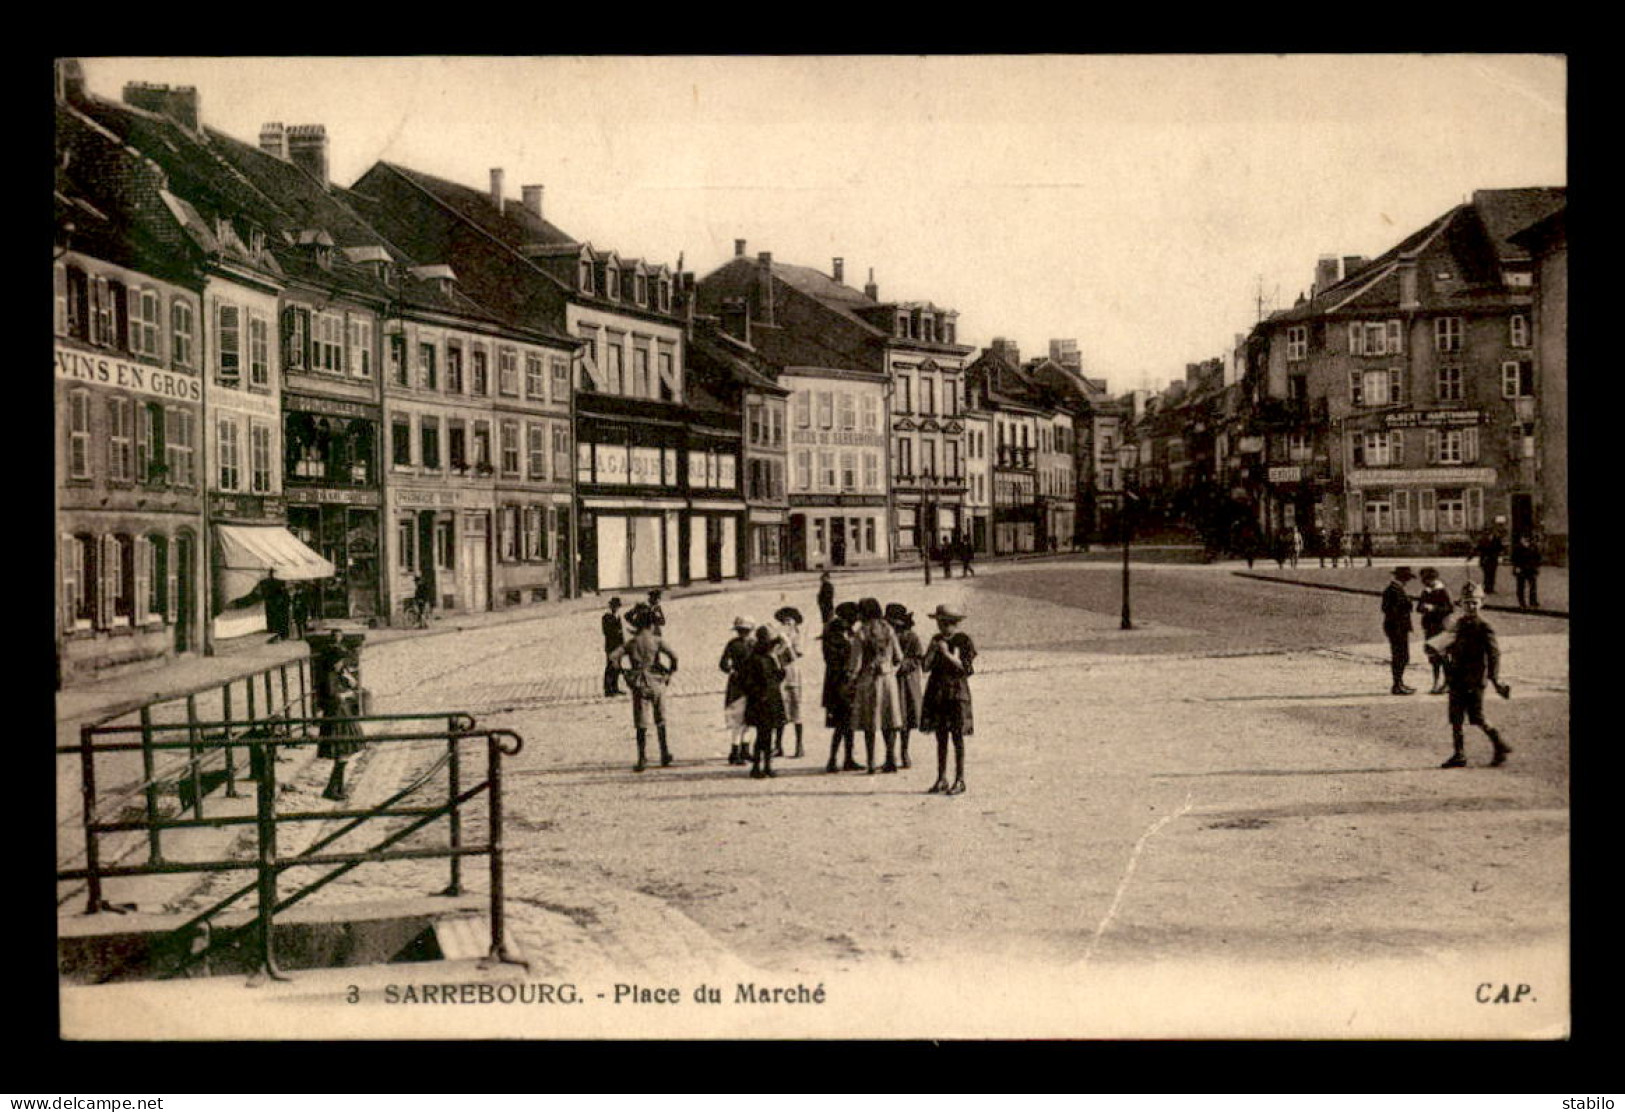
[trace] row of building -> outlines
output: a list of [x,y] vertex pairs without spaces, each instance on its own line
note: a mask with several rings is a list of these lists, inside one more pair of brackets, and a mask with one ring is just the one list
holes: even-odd
[[1237,340],[1230,356],[1187,366],[1186,377],[1159,394],[1125,397],[1137,453],[1135,482],[1151,510],[1201,525],[1215,545],[1238,548],[1237,533],[1274,534],[1295,528],[1309,540],[1369,535],[1376,551],[1417,556],[1465,550],[1484,532],[1537,537],[1551,560],[1567,559],[1567,309],[1565,191],[1559,187],[1480,190],[1376,258],[1322,256],[1311,288],[1290,308],[1268,314]]
[[422,583],[442,610],[500,610],[598,591],[871,564],[967,541],[979,552],[1028,551],[1073,540],[1088,476],[1090,402],[1104,402],[1104,384],[1085,378],[1069,353],[1027,364],[1003,342],[981,355],[959,341],[957,312],[929,302],[882,300],[872,270],[862,291],[847,284],[841,258],[825,272],[744,251],[706,277],[573,238],[547,218],[539,184],[509,198],[499,169],[483,191],[382,161],[346,188],[332,181],[324,126],[267,124],[252,145],[205,125],[196,88],[131,83],[117,102],[90,94],[74,61],[57,65],[54,259],[58,666],[64,681],[265,631],[264,579],[305,581],[314,618],[393,622]]

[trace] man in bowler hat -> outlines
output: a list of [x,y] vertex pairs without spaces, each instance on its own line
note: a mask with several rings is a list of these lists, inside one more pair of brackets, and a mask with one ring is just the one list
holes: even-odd
[[1392,695],[1413,695],[1415,690],[1404,683],[1404,673],[1409,661],[1409,636],[1413,628],[1412,617],[1414,602],[1404,586],[1414,578],[1411,567],[1402,565],[1394,568],[1391,580],[1383,592],[1381,604],[1383,619],[1383,630],[1391,646]]
[[619,597],[612,597],[608,603],[608,611],[601,617],[601,622],[606,660],[603,678],[604,696],[609,697],[624,694],[619,685],[620,669],[612,662],[611,655],[625,643],[626,639],[623,623],[619,613],[622,601]]

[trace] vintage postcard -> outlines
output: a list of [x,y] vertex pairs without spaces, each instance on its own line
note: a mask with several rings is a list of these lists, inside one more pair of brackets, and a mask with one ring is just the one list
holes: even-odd
[[63,1039],[1564,1039],[1570,1030],[1566,60],[1548,55],[141,58],[64,56],[55,63],[54,254],[58,967]]

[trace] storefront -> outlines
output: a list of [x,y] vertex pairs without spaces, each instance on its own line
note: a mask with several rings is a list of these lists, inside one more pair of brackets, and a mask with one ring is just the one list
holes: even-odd
[[[214,635],[218,640],[264,632],[268,627],[264,603],[266,583],[272,576],[314,596],[336,573],[335,565],[280,524],[237,512],[235,520],[223,521],[219,512],[211,513],[214,523]],[[210,506],[220,509],[215,500],[224,500],[227,496],[213,495]],[[319,617],[313,605],[309,610],[313,617]]]
[[395,553],[390,575],[390,595],[400,601],[412,598],[420,575],[427,579],[436,609],[481,611],[492,609],[492,495],[490,489],[436,489],[402,486],[391,493]]
[[886,563],[888,556],[886,551],[887,521],[886,500],[883,495],[792,495],[788,519],[787,542],[791,566],[800,571]]
[[749,542],[748,575],[752,577],[782,573],[786,568],[788,514],[781,510],[767,510],[752,507],[748,512]]

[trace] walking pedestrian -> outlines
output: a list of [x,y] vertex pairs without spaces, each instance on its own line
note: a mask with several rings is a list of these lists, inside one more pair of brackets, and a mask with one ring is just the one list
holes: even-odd
[[730,765],[749,763],[744,738],[746,732],[744,691],[741,682],[740,667],[753,651],[752,635],[756,625],[749,617],[739,616],[733,620],[734,637],[725,645],[719,661],[719,669],[728,675],[724,699],[724,724],[730,743],[728,761]]
[[637,753],[637,759],[632,771],[640,773],[646,769],[646,746],[648,728],[656,728],[662,767],[669,766],[673,759],[668,746],[667,727],[664,712],[664,698],[669,680],[678,671],[678,656],[654,630],[650,611],[640,604],[627,616],[634,635],[611,654],[611,662],[625,673],[632,700],[631,706]]
[[1288,535],[1289,547],[1289,556],[1292,568],[1296,569],[1304,549],[1304,540],[1303,535],[1296,525],[1290,528]]
[[414,619],[419,628],[427,628],[429,618],[433,608],[434,594],[433,585],[427,573],[417,575],[412,599],[414,606]]
[[260,585],[267,625],[272,635],[270,641],[274,643],[285,640],[289,637],[291,612],[288,584],[278,577],[275,568],[270,568]]
[[336,801],[346,801],[350,794],[345,782],[347,761],[364,748],[365,740],[360,722],[353,720],[361,714],[361,690],[359,672],[359,637],[342,637],[331,633],[313,646],[312,670],[315,682],[316,707],[322,720],[318,727],[318,757],[335,762],[322,797]]
[[1283,528],[1276,531],[1273,536],[1271,556],[1277,564],[1279,570],[1284,570],[1287,562],[1290,557],[1291,549],[1290,539],[1285,529]]
[[1460,600],[1461,614],[1432,642],[1444,658],[1449,693],[1448,718],[1452,735],[1452,754],[1440,767],[1445,768],[1465,767],[1467,763],[1464,751],[1464,722],[1470,722],[1480,728],[1493,745],[1490,767],[1503,766],[1511,749],[1483,714],[1483,698],[1486,682],[1504,699],[1510,697],[1510,687],[1501,681],[1499,675],[1500,655],[1495,631],[1480,616],[1482,600],[1476,585],[1469,583],[1463,587]]
[[1510,556],[1516,587],[1518,603],[1521,608],[1539,608],[1538,581],[1541,559],[1539,548],[1530,536],[1523,535],[1515,539]]
[[820,584],[817,595],[817,603],[821,618],[821,623],[827,626],[834,615],[835,607],[835,590],[828,571],[823,571],[820,576]]
[[1414,578],[1411,567],[1402,565],[1394,568],[1391,580],[1384,591],[1381,602],[1384,632],[1390,644],[1392,681],[1391,695],[1413,695],[1415,690],[1404,683],[1404,673],[1409,661],[1409,638],[1413,625],[1412,620],[1413,602],[1404,585]]
[[[1360,535],[1359,546],[1359,554],[1364,558],[1366,567],[1373,567],[1374,543],[1369,527],[1364,527]],[[1350,559],[1351,568],[1354,562]]]
[[1496,529],[1492,528],[1484,531],[1468,559],[1469,563],[1476,555],[1483,579],[1483,595],[1495,594],[1495,586],[1500,560],[1505,548],[1503,541]]
[[911,768],[909,745],[912,731],[920,729],[924,686],[924,672],[923,667],[924,649],[918,633],[914,630],[914,617],[902,604],[893,602],[885,607],[885,616],[896,632],[902,659],[897,671],[897,680],[902,712],[902,723],[899,733],[899,766],[903,769]]
[[782,685],[785,723],[780,726],[775,741],[774,756],[783,756],[783,737],[786,726],[793,725],[795,742],[791,759],[804,756],[803,731],[804,727],[801,709],[803,685],[801,658],[804,654],[803,635],[803,618],[799,610],[793,607],[783,607],[774,613],[774,621],[779,624],[782,643],[780,657],[784,674]]
[[903,660],[894,629],[885,619],[880,603],[875,598],[863,598],[858,605],[859,624],[855,628],[849,651],[847,679],[853,685],[852,708],[852,728],[864,730],[867,774],[876,774],[876,734],[882,735],[885,743],[885,761],[880,771],[893,774],[898,770],[895,751],[896,735],[903,722],[897,683],[897,671]]
[[[959,795],[966,791],[964,779],[964,738],[972,734],[974,723],[969,678],[974,672],[975,647],[971,638],[959,629],[965,616],[940,603],[930,616],[938,622],[938,630],[926,650],[923,665],[929,674],[922,703],[922,729],[936,733],[938,776],[927,794]],[[951,786],[946,778],[947,750],[950,737],[953,743],[955,776]]]
[[952,547],[950,542],[942,542],[937,546],[936,553],[942,565],[942,571],[944,579],[951,579],[952,555]]
[[960,542],[959,555],[962,573],[962,577],[973,577],[975,573],[972,565],[975,553],[974,546],[971,540],[967,538]]
[[656,587],[648,592],[646,605],[650,615],[651,627],[657,637],[663,636],[666,620],[661,605],[662,591]]
[[773,777],[772,760],[775,739],[783,729],[786,718],[782,687],[784,676],[779,650],[782,642],[768,626],[756,628],[751,642],[752,650],[736,669],[743,695],[745,726],[755,728],[755,738],[750,760],[752,778]]
[[605,698],[624,694],[619,685],[620,672],[613,655],[626,641],[625,627],[619,611],[623,601],[618,597],[612,597],[607,603],[607,612],[601,617],[601,626],[604,644],[605,662],[603,677],[603,690]]
[[1421,616],[1421,621],[1425,654],[1432,668],[1433,685],[1429,693],[1437,695],[1445,692],[1442,656],[1428,644],[1430,640],[1442,632],[1454,607],[1448,590],[1440,579],[1438,569],[1431,567],[1423,567],[1420,572],[1422,587],[1417,600],[1416,609]]
[[[851,697],[845,673],[850,653],[851,624],[857,620],[857,604],[848,601],[839,604],[821,636],[824,671],[822,701],[826,714],[826,725],[832,729],[830,756],[825,772],[858,771],[863,768],[853,760],[853,743]],[[845,752],[844,764],[837,763],[843,743]]]
[[1334,528],[1329,533],[1327,544],[1327,553],[1331,559],[1331,566],[1335,569],[1341,565],[1344,555],[1344,538],[1343,533],[1340,529]]

